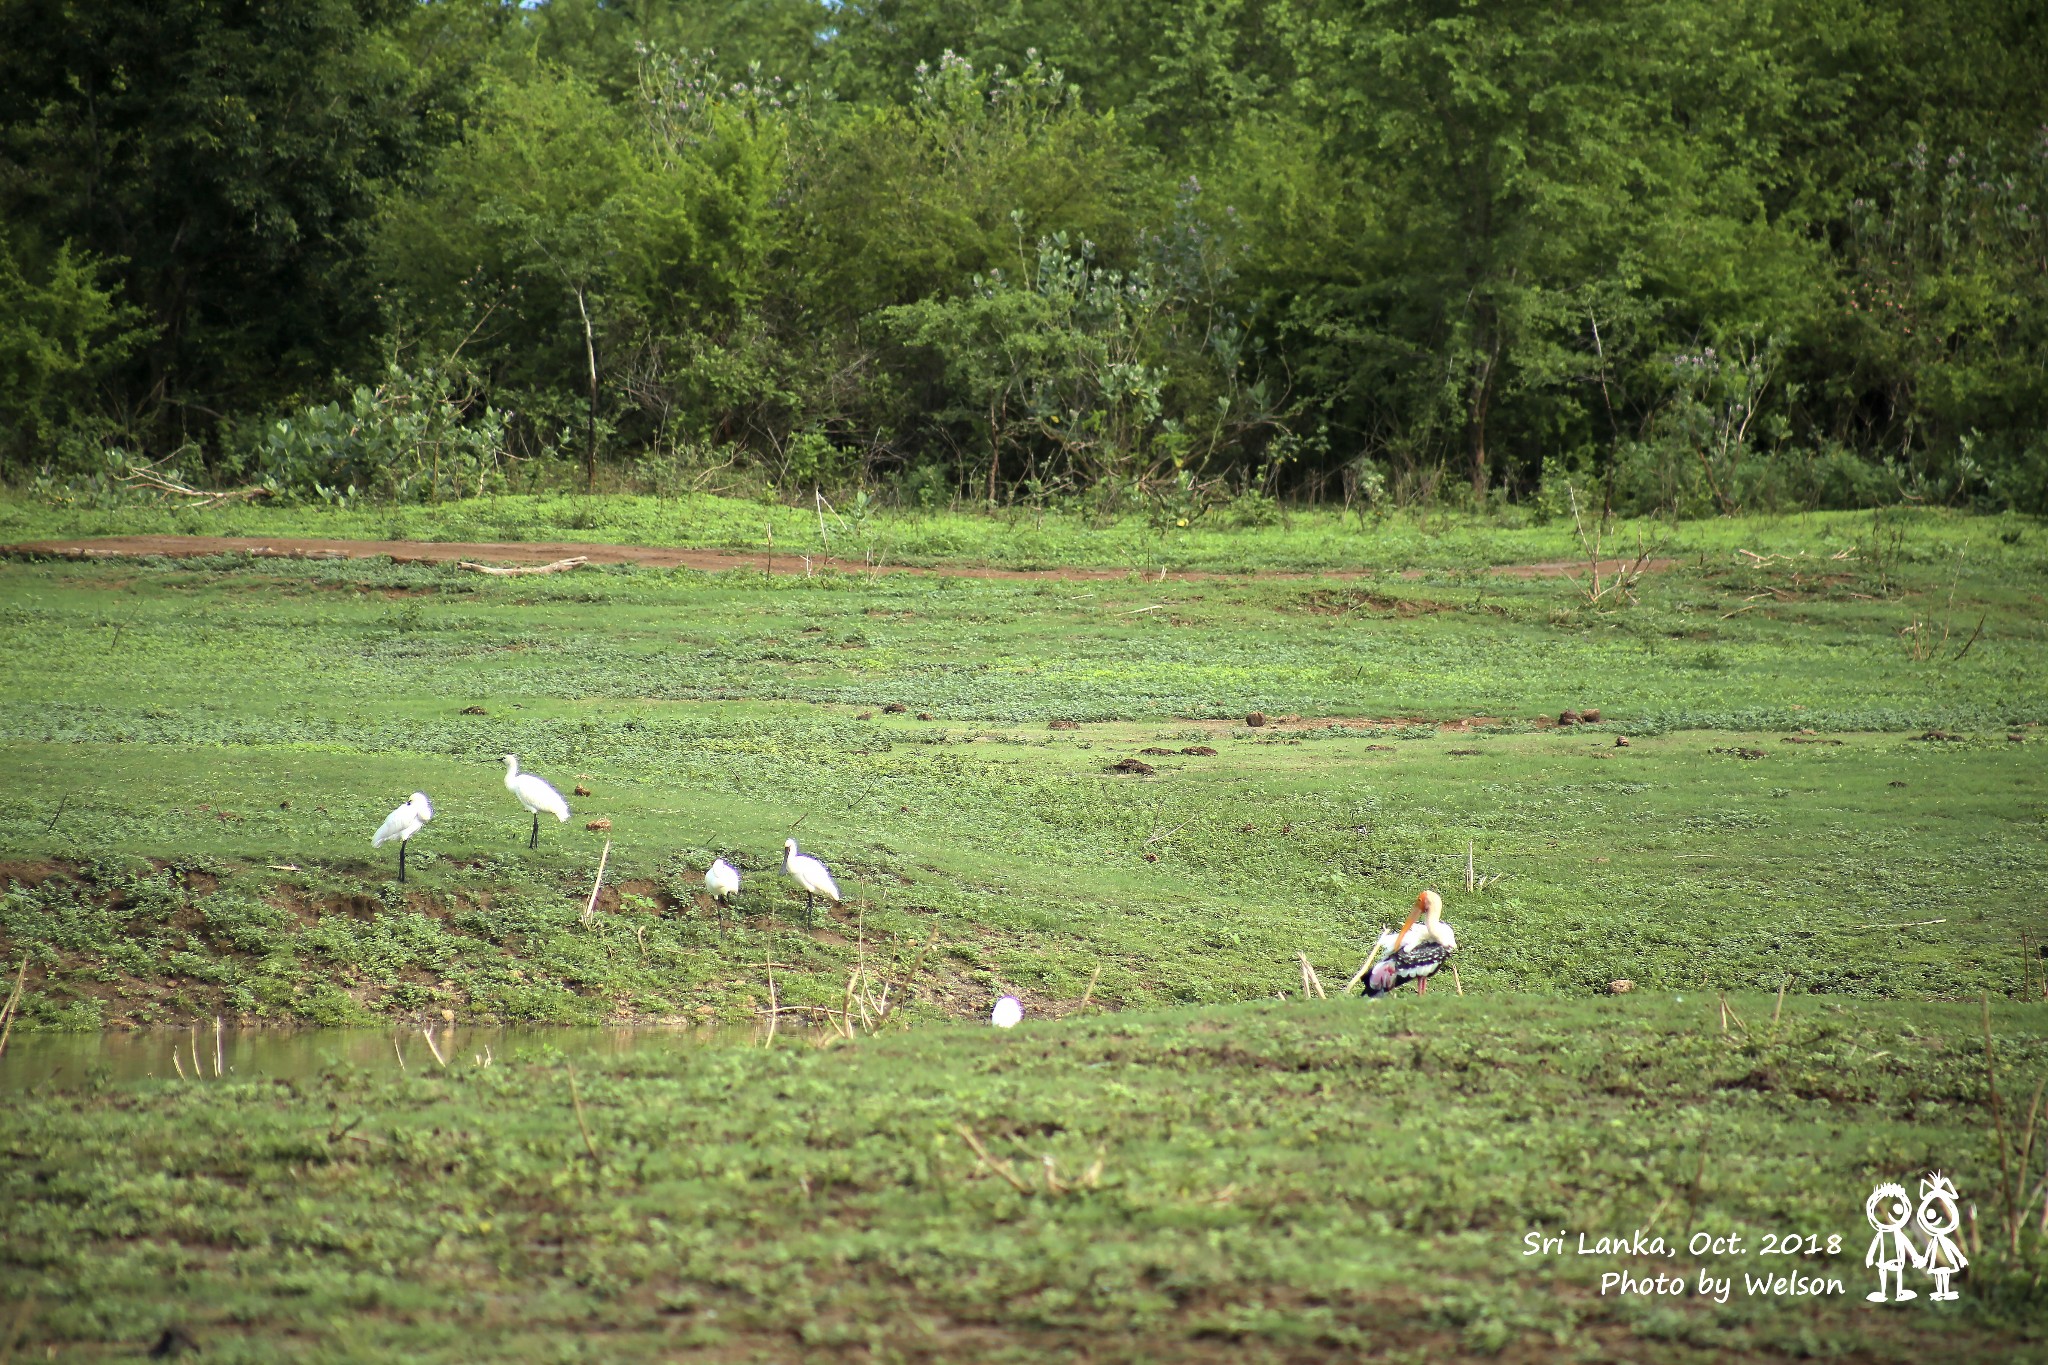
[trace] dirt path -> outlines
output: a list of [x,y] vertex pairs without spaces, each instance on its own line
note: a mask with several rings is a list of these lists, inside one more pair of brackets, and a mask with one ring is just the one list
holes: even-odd
[[[323,559],[390,558],[399,563],[485,562],[510,565],[543,564],[578,555],[595,564],[631,564],[712,572],[753,567],[784,576],[818,571],[903,573],[1017,581],[1110,581],[1137,577],[1133,570],[1075,567],[1023,570],[968,565],[939,567],[879,566],[829,557],[670,547],[550,542],[471,543],[154,535],[51,540],[0,546],[0,556],[15,558],[186,558],[237,553],[260,557]],[[1292,571],[1230,572],[1191,570],[1165,572],[1163,581],[1207,581],[1236,578],[1297,579],[1357,579],[1377,576],[1359,571],[1304,572]],[[1494,566],[1489,573],[1518,578],[1551,578],[1585,574],[1588,566],[1582,560]],[[1630,568],[1631,560],[1602,560],[1598,570],[1605,576]],[[1645,567],[1652,572],[1670,569],[1677,559],[1652,559]],[[1420,578],[1422,571],[1410,570],[1402,578]],[[1158,575],[1144,574],[1148,581],[1162,581]]]

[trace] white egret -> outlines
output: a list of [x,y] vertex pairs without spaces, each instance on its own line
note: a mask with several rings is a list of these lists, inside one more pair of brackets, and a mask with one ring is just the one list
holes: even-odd
[[821,895],[836,904],[841,901],[840,893],[828,869],[818,859],[799,852],[796,841],[792,838],[785,840],[785,851],[780,870],[806,893],[807,925],[814,915],[814,901]]
[[1456,938],[1450,926],[1441,922],[1442,900],[1434,890],[1424,890],[1418,897],[1414,908],[1400,934],[1393,937],[1399,946],[1391,956],[1377,963],[1367,976],[1365,993],[1369,997],[1378,997],[1411,980],[1417,983],[1418,995],[1425,992],[1427,979],[1436,972],[1456,949]]
[[386,817],[373,836],[373,847],[378,847],[395,838],[400,844],[398,881],[402,883],[406,880],[406,851],[409,841],[434,816],[427,794],[415,791],[406,802],[395,809]]
[[560,822],[566,823],[570,817],[570,810],[564,798],[555,788],[535,774],[520,772],[516,755],[508,754],[502,757],[506,767],[505,786],[534,818],[528,848],[537,848],[540,813],[554,814]]
[[715,899],[722,903],[729,903],[730,899],[738,893],[741,884],[739,872],[720,856],[716,859],[705,874],[705,883]]
[[1005,994],[996,1001],[989,1020],[994,1027],[1005,1029],[1014,1028],[1023,1018],[1023,1006],[1016,996]]

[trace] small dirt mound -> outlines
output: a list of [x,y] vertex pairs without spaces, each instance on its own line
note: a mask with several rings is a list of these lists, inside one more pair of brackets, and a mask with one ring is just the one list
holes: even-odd
[[1184,755],[1197,756],[1217,756],[1218,750],[1213,747],[1204,745],[1195,745],[1182,748],[1179,752]]
[[1140,750],[1141,754],[1152,756],[1172,756],[1176,754],[1175,750],[1163,747],[1147,747]]
[[906,704],[899,702],[890,702],[881,708],[885,714],[900,714],[907,713],[909,709]]
[[1077,730],[1081,727],[1078,722],[1069,719],[1055,718],[1049,721],[1048,728],[1052,730]]
[[488,715],[487,709],[480,705],[473,705],[462,708],[459,714],[480,716]]
[[1156,772],[1154,767],[1136,758],[1126,758],[1114,764],[1110,765],[1108,771],[1118,773],[1123,773],[1141,775],[1150,775]]
[[1266,714],[1261,711],[1253,711],[1246,716],[1245,721],[1246,726],[1252,728],[1259,728],[1267,726],[1269,722]]
[[1575,710],[1568,709],[1561,712],[1557,718],[1557,725],[1561,727],[1574,726],[1582,724],[1582,715]]
[[607,818],[600,818],[587,822],[586,829],[590,831],[603,832],[612,829],[612,822]]
[[1965,736],[1937,728],[1923,733],[1915,738],[1922,741],[1945,742],[1961,742],[1965,741]]
[[1764,759],[1767,755],[1764,750],[1745,747],[1718,747],[1708,750],[1712,754],[1724,754],[1747,760]]

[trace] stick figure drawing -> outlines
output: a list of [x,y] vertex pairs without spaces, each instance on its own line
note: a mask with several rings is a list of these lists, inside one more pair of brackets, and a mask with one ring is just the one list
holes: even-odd
[[1929,1301],[1955,1300],[1961,1296],[1949,1286],[1949,1278],[1969,1264],[1952,1235],[1959,1227],[1958,1193],[1953,1183],[1941,1172],[1922,1177],[1920,1185],[1920,1202],[1915,1222],[1928,1239],[1921,1263],[1937,1284]]
[[1866,1267],[1875,1267],[1879,1275],[1879,1288],[1866,1297],[1873,1302],[1886,1302],[1885,1284],[1887,1273],[1894,1277],[1893,1303],[1918,1298],[1917,1292],[1904,1287],[1904,1269],[1909,1260],[1917,1269],[1926,1266],[1926,1258],[1915,1247],[1905,1229],[1913,1214],[1913,1206],[1904,1188],[1894,1183],[1882,1183],[1875,1188],[1866,1203],[1866,1217],[1876,1233],[1866,1254]]

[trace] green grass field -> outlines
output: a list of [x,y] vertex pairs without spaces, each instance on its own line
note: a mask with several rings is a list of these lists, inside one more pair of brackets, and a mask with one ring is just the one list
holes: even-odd
[[[182,1320],[221,1358],[415,1358],[616,1359],[700,1349],[711,1359],[1325,1359],[1378,1346],[1405,1357],[1905,1359],[1934,1342],[1934,1318],[1864,1304],[1862,1199],[1874,1180],[1947,1169],[1978,1208],[1983,1244],[1948,1349],[1992,1360],[2040,1349],[2042,1236],[2001,1251],[2001,1171],[1976,1001],[1991,996],[2011,1166],[2047,1056],[2048,876],[2048,533],[2027,522],[1916,513],[1644,528],[1677,563],[1595,603],[1573,581],[1483,572],[1570,553],[1564,527],[1302,518],[1300,525],[1162,538],[1143,527],[899,517],[870,528],[892,562],[1128,565],[1143,572],[1100,582],[607,568],[518,580],[390,561],[0,561],[0,962],[29,962],[17,1033],[231,1019],[246,1024],[757,1022],[785,1007],[776,1047],[667,1050],[584,1070],[585,1141],[558,1057],[401,1075],[343,1067],[289,1083],[61,1080],[4,1111],[0,1268],[0,1348],[114,1356]],[[1521,1257],[1528,1230],[1622,1231],[1840,1232],[1846,1298],[1635,1301],[1596,1292],[1615,1259]],[[138,531],[749,543],[739,521],[662,533],[676,505],[607,500],[616,522],[570,528],[552,502],[329,514],[266,508],[153,524],[145,511],[0,505],[0,539]],[[1417,1002],[1301,1001],[1301,952],[1333,991],[1424,884],[1445,892],[1461,976]],[[498,755],[589,793],[531,852]],[[809,923],[773,868],[790,830],[837,871],[849,903]],[[404,887],[369,832],[414,788],[436,802]],[[876,1034],[818,1048],[860,970],[892,1003]],[[722,853],[749,881],[729,915],[701,898],[701,869]],[[1014,1037],[962,1027],[1007,990],[1031,1011]],[[956,1123],[1027,1177],[1024,1195],[968,1150]],[[1042,1156],[1070,1183],[1101,1155],[1097,1187],[1050,1194]],[[1563,709],[1599,708],[1597,725],[1556,726]],[[1323,565],[1363,578],[1261,577]],[[1225,576],[1156,582],[1161,565]],[[583,914],[608,839],[597,913]]]

